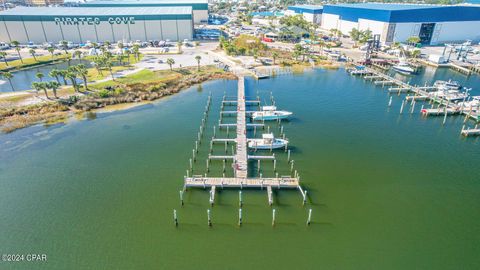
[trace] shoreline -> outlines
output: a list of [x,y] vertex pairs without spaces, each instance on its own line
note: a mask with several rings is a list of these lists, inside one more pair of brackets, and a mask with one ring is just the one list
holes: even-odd
[[126,84],[115,87],[126,91],[118,96],[107,97],[103,98],[91,96],[86,96],[71,104],[63,104],[59,101],[52,101],[48,103],[9,109],[5,109],[0,115],[0,133],[10,133],[20,129],[34,125],[41,124],[50,125],[63,122],[67,123],[71,116],[82,114],[83,119],[86,112],[101,113],[105,113],[125,110],[153,102],[178,93],[193,86],[209,81],[224,79],[228,80],[237,78],[233,73],[225,72],[220,73],[218,70],[210,70],[203,74],[182,75],[185,77],[177,80],[162,82],[152,82],[139,85],[138,83],[131,85]]

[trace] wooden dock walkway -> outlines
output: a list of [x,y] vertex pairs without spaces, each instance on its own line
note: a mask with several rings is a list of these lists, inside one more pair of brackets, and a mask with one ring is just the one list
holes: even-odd
[[[276,162],[275,154],[269,155],[248,155],[248,150],[247,127],[263,127],[263,124],[255,124],[247,123],[247,113],[246,108],[248,104],[256,104],[260,102],[256,100],[248,102],[245,96],[245,81],[243,76],[239,76],[237,94],[237,101],[227,100],[222,101],[222,104],[230,103],[236,105],[236,124],[226,124],[219,122],[219,127],[236,128],[236,136],[234,139],[230,138],[218,138],[212,137],[211,144],[216,143],[236,143],[236,152],[231,155],[208,155],[208,160],[233,160],[234,177],[219,177],[203,175],[198,175],[188,176],[188,172],[184,179],[184,189],[189,188],[210,188],[210,203],[213,204],[215,193],[215,188],[254,188],[267,189],[268,193],[268,201],[271,206],[273,203],[273,196],[272,189],[288,188],[289,189],[298,189],[302,195],[303,200],[305,201],[305,193],[300,185],[300,178],[295,170],[295,177],[287,176],[265,177],[248,177],[248,164],[249,160],[267,160]],[[227,112],[233,114],[232,110]]]
[[247,148],[246,125],[246,114],[245,91],[245,84],[244,77],[240,76],[238,81],[237,100],[237,116],[236,135],[237,133],[236,142],[236,146],[235,165],[235,178],[247,178],[248,161],[247,154]]

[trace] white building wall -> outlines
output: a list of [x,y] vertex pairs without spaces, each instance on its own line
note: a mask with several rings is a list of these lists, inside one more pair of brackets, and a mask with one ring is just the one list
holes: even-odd
[[151,40],[161,40],[161,33],[160,24],[156,21],[150,20],[146,20],[141,22],[143,23],[141,24],[145,23],[146,30],[148,39]]
[[[101,42],[108,41],[115,43],[121,40],[127,41],[142,40],[162,40],[169,39],[173,41],[193,38],[193,25],[191,20],[145,20],[138,20],[133,24],[111,24],[103,21],[97,25],[58,25],[54,22],[48,21],[26,21],[24,26],[21,21],[12,21],[0,22],[0,41],[9,42],[14,39],[22,43],[26,43],[30,41],[41,44],[46,41],[57,43],[58,41],[65,40],[77,43],[84,43],[87,41]],[[145,38],[145,28],[147,35]],[[7,34],[10,33],[10,38]]]
[[356,22],[347,21],[343,20],[341,20],[340,19],[338,28],[342,33],[347,34],[354,28],[358,28],[358,23]]
[[29,40],[35,41],[39,40],[38,41],[46,42],[45,36],[43,31],[42,24],[39,22],[25,21],[25,27],[27,30]]
[[437,23],[434,30],[434,35],[432,38],[432,44],[435,44],[449,42],[463,42],[468,39],[475,41],[480,41],[480,21],[470,21],[468,22],[449,22]]
[[181,40],[188,39],[192,39],[193,33],[193,28],[192,24],[190,20],[179,20],[177,24],[178,24],[179,30],[179,39]]
[[328,30],[337,28],[339,24],[339,17],[338,15],[330,14],[325,14],[325,12],[322,16],[322,20],[321,25],[322,28]]
[[65,39],[65,40],[70,41],[76,43],[80,43],[81,41],[79,33],[79,29],[77,25],[61,25],[61,27],[63,31],[63,35]]
[[418,36],[420,31],[421,23],[397,23],[395,28],[395,32],[393,41],[396,42],[405,42],[409,37],[414,36]]
[[[6,23],[8,30],[10,34],[11,40],[15,40],[21,42],[19,43],[24,43],[28,42],[28,39],[22,22],[20,21],[7,21]],[[1,40],[7,40],[8,37],[2,37]]]
[[80,29],[82,40],[82,42],[85,43],[88,41],[94,42],[98,42],[97,39],[95,32],[95,26],[93,25],[82,25],[81,24]]
[[113,36],[110,24],[106,23],[101,23],[95,26],[97,31],[98,37],[99,40],[96,42],[100,42],[109,41],[112,43],[116,42],[115,41],[113,37]]
[[128,42],[130,39],[130,37],[127,24],[112,24],[113,29],[115,37],[116,38],[115,42],[121,41],[124,42]]
[[362,31],[368,30],[372,31],[372,35],[373,35],[377,34],[382,35],[384,31],[384,27],[389,24],[384,22],[364,19],[359,19],[358,25],[358,29]]
[[8,42],[6,43],[10,42],[9,35],[9,33],[8,33],[6,28],[4,22],[0,22],[0,37],[1,37],[0,41],[3,42]]
[[193,10],[194,23],[197,24],[203,23],[208,21],[208,10]]
[[174,20],[166,20],[162,22],[163,33],[163,37],[164,39],[177,40],[177,28],[176,21]]
[[130,27],[130,32],[132,40],[148,40],[146,36],[145,35],[145,31],[143,21],[135,21],[135,24],[131,24],[129,27]]

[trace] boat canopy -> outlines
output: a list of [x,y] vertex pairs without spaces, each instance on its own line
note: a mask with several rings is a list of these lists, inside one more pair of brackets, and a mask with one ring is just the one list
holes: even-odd
[[262,138],[265,139],[269,139],[273,140],[274,138],[273,133],[270,133],[266,134],[262,134]]
[[277,109],[276,106],[263,106],[262,109],[264,111],[275,111]]

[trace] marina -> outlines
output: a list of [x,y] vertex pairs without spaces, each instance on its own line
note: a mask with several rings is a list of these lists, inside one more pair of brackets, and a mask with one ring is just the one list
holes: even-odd
[[[366,81],[371,81],[376,85],[384,87],[389,86],[387,91],[391,94],[407,94],[402,102],[399,114],[403,113],[405,102],[411,102],[410,114],[414,112],[416,100],[424,102],[419,111],[426,116],[436,116],[461,115],[465,116],[465,122],[469,119],[476,123],[480,122],[480,105],[471,103],[467,107],[465,102],[471,99],[468,93],[471,89],[466,89],[465,93],[459,91],[461,87],[454,82],[450,81],[438,81],[433,85],[429,87],[426,83],[424,86],[412,85],[375,69],[364,66],[357,66],[352,68],[348,68],[347,71],[351,75],[363,77]],[[474,136],[479,134],[475,132],[464,132],[462,128],[461,134],[465,136]],[[390,96],[389,107],[393,99]],[[445,117],[443,123],[447,120]]]

